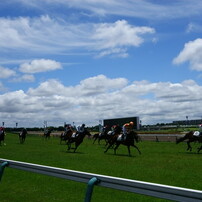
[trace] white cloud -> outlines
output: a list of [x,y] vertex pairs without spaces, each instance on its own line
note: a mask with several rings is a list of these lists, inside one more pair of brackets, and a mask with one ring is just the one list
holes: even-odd
[[30,8],[39,9],[43,8],[47,12],[53,12],[54,5],[60,6],[64,9],[74,8],[77,9],[81,9],[89,15],[102,16],[111,15],[126,16],[142,18],[148,19],[159,20],[171,18],[171,19],[176,18],[189,17],[195,15],[199,15],[202,10],[202,6],[200,0],[191,0],[193,1],[181,0],[169,1],[169,3],[162,1],[157,1],[139,0],[137,1],[125,0],[93,0],[45,0],[41,1],[35,0],[30,1],[18,0],[14,0],[12,1],[19,2]]
[[174,57],[173,63],[176,64],[181,64],[187,62],[189,62],[190,66],[191,69],[194,70],[198,71],[202,71],[202,39],[200,38],[197,39],[189,42],[185,44],[183,49],[175,59]]
[[24,73],[35,73],[51,71],[59,69],[62,69],[62,67],[60,63],[52,60],[46,59],[37,59],[35,60],[34,60],[29,63],[25,63],[21,65],[20,66],[19,71],[23,72]]
[[96,125],[100,119],[133,116],[139,116],[145,125],[146,124],[168,122],[184,119],[188,114],[190,118],[200,118],[202,111],[200,111],[202,95],[200,92],[202,91],[202,86],[200,86],[192,80],[188,80],[181,83],[162,82],[152,83],[145,81],[134,81],[133,83],[129,83],[125,78],[108,78],[103,75],[98,75],[98,76],[87,78],[74,86],[66,86],[56,80],[49,80],[42,83],[37,88],[30,88],[27,92],[21,91],[15,91],[3,94],[0,95],[0,119],[5,121],[7,124],[17,120],[19,124],[31,127],[35,125],[38,126],[42,125],[44,120],[47,120],[50,125],[62,125],[66,120],[72,124],[73,120],[76,124],[85,123],[88,125]]
[[45,97],[56,95],[63,95],[66,89],[60,82],[54,79],[52,79],[41,83],[36,89],[31,88],[28,90],[28,94],[32,96],[45,96]]
[[94,33],[91,37],[99,42],[100,40],[102,45],[101,49],[111,48],[123,46],[139,46],[142,42],[143,44],[143,38],[140,37],[141,35],[149,33],[154,33],[155,31],[154,29],[147,27],[139,27],[131,26],[127,21],[123,20],[119,20],[114,23],[105,23],[99,24],[97,25]]
[[24,75],[16,77],[12,79],[12,82],[34,82],[35,81],[35,77],[33,75],[29,74],[24,74]]
[[50,53],[66,53],[72,51],[86,52],[87,51],[100,56],[110,54],[122,57],[126,57],[128,47],[138,47],[143,43],[146,34],[154,34],[155,30],[150,27],[141,27],[130,25],[126,20],[120,20],[113,23],[98,23],[72,24],[60,19],[54,19],[47,16],[42,16],[38,18],[18,17],[20,18],[0,18],[1,33],[0,34],[0,52],[2,50],[22,52],[39,54]]
[[124,52],[124,56],[126,56],[126,47],[133,47],[131,46],[137,47],[141,45],[144,41],[143,35],[146,34],[151,34],[155,33],[155,29],[148,27],[137,27],[130,25],[127,21],[123,20],[119,20],[114,23],[102,23],[95,26],[95,30],[92,35],[92,39],[96,41],[97,42],[95,45],[97,50],[98,49],[103,50],[100,55],[113,54],[117,54],[121,53],[122,57]]
[[5,79],[16,75],[16,72],[15,71],[8,68],[2,67],[0,65],[0,77],[1,79]]
[[186,29],[186,32],[189,33],[194,32],[198,33],[202,32],[202,25],[201,24],[193,23],[189,23]]

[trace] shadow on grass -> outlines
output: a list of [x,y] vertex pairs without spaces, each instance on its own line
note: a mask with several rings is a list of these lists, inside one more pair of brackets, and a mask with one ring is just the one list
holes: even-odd
[[86,154],[84,152],[80,152],[78,151],[74,152],[69,150],[63,150],[60,152],[64,153],[75,154]]
[[116,156],[131,157],[129,158],[134,157],[138,157],[134,155],[130,155],[130,156],[127,154],[119,154],[109,153],[105,153],[105,155],[109,155],[113,156],[111,155]]

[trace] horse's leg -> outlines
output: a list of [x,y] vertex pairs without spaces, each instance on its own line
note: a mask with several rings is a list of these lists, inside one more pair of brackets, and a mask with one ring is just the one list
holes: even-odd
[[141,154],[141,152],[137,146],[135,145],[130,145],[132,146],[138,150],[139,154]]
[[82,142],[75,142],[75,146],[74,153],[76,151],[78,147],[81,143]]
[[192,148],[190,144],[190,141],[188,141],[187,144],[188,146],[187,151],[192,151]]
[[111,142],[104,152],[105,154],[107,152],[110,147],[111,149],[111,146],[115,143]]
[[93,143],[94,144],[97,139],[97,137],[95,137]]
[[100,145],[101,138],[98,137],[98,144]]
[[131,156],[130,147],[130,145],[128,145],[127,148],[128,148],[128,152],[129,156]]
[[106,141],[105,147],[109,144],[109,140],[108,139],[104,141]]
[[120,144],[121,143],[116,143],[116,145],[114,149],[114,153],[116,156],[116,151]]
[[198,148],[198,152],[197,153],[201,152],[199,151],[202,150],[202,144],[201,147]]
[[71,149],[71,145],[70,141],[67,141],[68,149],[69,151]]

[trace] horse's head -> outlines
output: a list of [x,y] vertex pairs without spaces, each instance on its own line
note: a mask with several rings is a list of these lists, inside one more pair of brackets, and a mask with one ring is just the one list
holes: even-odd
[[139,142],[139,137],[137,133],[133,131],[129,131],[131,132],[128,134],[128,139],[133,139],[137,142]]
[[136,142],[139,142],[139,137],[137,133],[138,132],[131,131],[133,138]]
[[86,134],[87,136],[91,136],[91,135],[89,131],[85,129],[83,133],[84,137]]
[[135,131],[134,134],[134,138],[137,143],[139,142],[139,137],[137,133]]

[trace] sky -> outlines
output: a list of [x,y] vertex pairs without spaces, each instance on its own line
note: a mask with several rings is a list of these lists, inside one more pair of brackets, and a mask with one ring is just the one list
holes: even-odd
[[61,126],[65,123],[79,125],[84,123],[88,126],[98,125],[102,119],[106,119],[138,116],[143,124],[171,123],[173,121],[190,119],[202,119],[202,110],[201,106],[202,94],[202,5],[200,0],[104,0],[15,0],[0,1],[0,125],[4,123],[5,127],[15,127],[17,122],[19,127],[43,127],[45,122],[49,126]]

